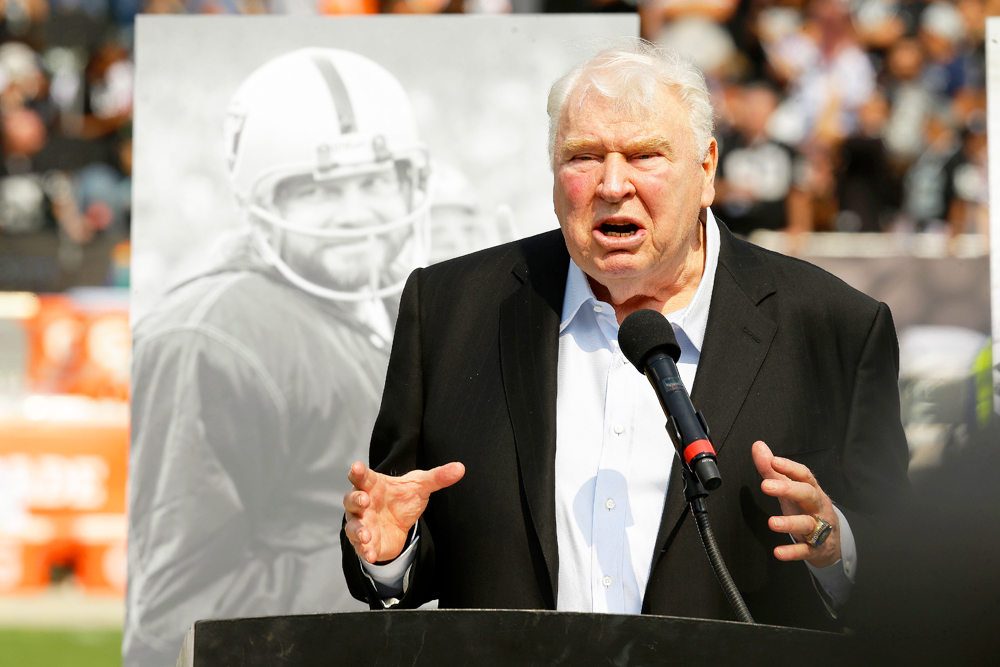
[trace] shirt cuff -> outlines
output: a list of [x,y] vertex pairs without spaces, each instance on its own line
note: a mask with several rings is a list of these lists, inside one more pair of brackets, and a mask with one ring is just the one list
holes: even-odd
[[825,593],[829,596],[833,607],[839,607],[848,599],[856,574],[856,562],[857,558],[855,538],[846,518],[838,508],[834,507],[839,521],[840,535],[841,559],[831,565],[821,568],[817,568],[806,562],[807,567]]
[[380,597],[385,601],[402,596],[406,588],[406,576],[416,557],[415,548],[419,540],[418,525],[415,525],[413,530],[403,551],[393,560],[381,565],[369,563],[359,558],[364,571],[373,584]]

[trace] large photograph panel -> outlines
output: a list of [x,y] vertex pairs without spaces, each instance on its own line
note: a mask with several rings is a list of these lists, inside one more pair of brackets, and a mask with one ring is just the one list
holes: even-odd
[[137,21],[132,300],[134,332],[129,559],[124,665],[173,664],[185,630],[197,619],[362,609],[347,593],[340,569],[339,534],[348,465],[367,456],[367,442],[377,412],[402,282],[414,267],[553,227],[545,100],[549,83],[588,52],[594,38],[638,33],[636,16],[283,18],[143,17]]

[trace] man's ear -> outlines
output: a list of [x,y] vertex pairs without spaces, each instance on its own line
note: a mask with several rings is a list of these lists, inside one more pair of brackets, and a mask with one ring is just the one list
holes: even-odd
[[702,166],[704,178],[701,205],[704,208],[709,206],[713,203],[715,196],[715,177],[718,159],[718,144],[713,137],[703,159]]

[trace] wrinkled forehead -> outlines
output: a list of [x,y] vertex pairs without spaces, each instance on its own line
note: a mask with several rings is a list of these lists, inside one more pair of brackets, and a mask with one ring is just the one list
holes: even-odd
[[658,127],[665,133],[680,119],[687,127],[688,113],[675,91],[658,85],[647,94],[634,88],[624,88],[621,94],[615,95],[583,81],[571,92],[563,106],[559,122],[559,135],[564,137],[572,133],[581,122],[604,124],[635,123]]

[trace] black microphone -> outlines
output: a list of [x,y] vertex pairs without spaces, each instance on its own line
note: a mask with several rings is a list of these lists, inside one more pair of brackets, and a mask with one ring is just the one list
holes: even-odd
[[638,310],[625,318],[620,327],[618,339],[622,352],[639,372],[646,375],[654,389],[667,418],[666,428],[680,458],[708,491],[720,487],[721,479],[716,462],[716,453],[709,439],[709,429],[703,414],[695,410],[681,380],[675,363],[680,355],[680,349],[671,325],[661,313],[653,310]]

